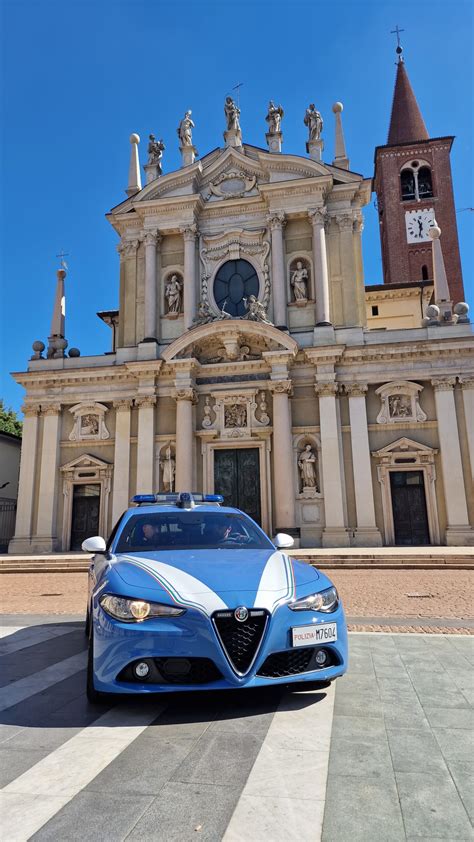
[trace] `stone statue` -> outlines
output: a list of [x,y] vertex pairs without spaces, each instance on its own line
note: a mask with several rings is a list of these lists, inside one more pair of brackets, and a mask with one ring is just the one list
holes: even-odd
[[298,460],[298,464],[301,476],[302,484],[303,488],[317,488],[316,468],[315,467],[317,459],[315,454],[312,449],[310,444],[306,444],[305,449],[301,452]]
[[192,129],[196,126],[191,118],[192,111],[189,110],[185,112],[184,118],[180,122],[177,131],[181,146],[193,146],[192,133]]
[[274,101],[270,101],[268,107],[268,112],[266,118],[265,118],[269,125],[268,132],[271,133],[279,133],[281,130],[281,121],[284,115],[284,112],[281,105],[275,106]]
[[240,131],[240,124],[239,120],[240,116],[240,110],[234,101],[231,96],[227,96],[225,101],[224,110],[227,123],[227,131]]
[[193,327],[195,327],[209,323],[215,320],[216,317],[211,310],[208,303],[204,301],[200,301],[198,307],[198,311],[197,316],[193,320]]
[[165,491],[173,492],[173,490],[176,468],[176,462],[172,454],[171,444],[169,444],[164,451],[164,457],[160,461],[160,466],[163,472],[163,486]]
[[165,149],[165,145],[162,139],[156,141],[155,135],[151,134],[149,135],[148,154],[148,164],[157,165],[158,169],[158,174],[161,175],[162,173],[162,169],[161,164],[163,153]]
[[309,132],[309,141],[315,140],[319,140],[323,129],[323,121],[320,112],[316,110],[314,104],[310,104],[305,114],[304,123],[308,128]]
[[177,314],[181,313],[181,300],[182,284],[176,274],[173,274],[170,279],[165,288],[165,296],[167,300],[168,308],[168,313]]
[[290,282],[294,292],[295,300],[298,301],[307,301],[307,289],[308,271],[303,265],[301,261],[297,261],[296,268],[292,273]]
[[268,324],[272,323],[267,319],[267,314],[264,305],[258,301],[255,295],[250,295],[249,297],[243,299],[244,303],[247,308],[247,314],[242,318],[254,321],[264,322]]

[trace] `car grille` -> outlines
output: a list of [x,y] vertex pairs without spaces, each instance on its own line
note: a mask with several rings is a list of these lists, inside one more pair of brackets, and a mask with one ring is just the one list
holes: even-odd
[[268,619],[268,615],[266,611],[256,609],[249,611],[249,616],[243,623],[235,618],[233,611],[225,611],[215,612],[212,618],[221,644],[227,657],[235,671],[242,675],[248,672],[256,656],[263,638]]
[[221,679],[222,675],[214,662],[206,658],[163,657],[165,658],[147,658],[143,659],[150,667],[150,675],[145,679],[138,679],[133,672],[133,667],[137,660],[130,664],[121,671],[117,678],[118,681],[153,684],[192,685],[208,684]]
[[337,663],[337,658],[332,651],[327,648],[325,650],[329,657],[325,664],[321,666],[315,661],[314,656],[317,650],[317,647],[303,647],[286,651],[274,653],[268,656],[258,671],[258,675],[264,677],[279,678],[327,668]]

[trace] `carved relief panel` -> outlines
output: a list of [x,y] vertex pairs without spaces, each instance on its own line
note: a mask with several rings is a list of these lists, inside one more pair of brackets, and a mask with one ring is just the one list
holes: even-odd
[[381,402],[381,407],[376,420],[380,424],[387,423],[420,422],[425,421],[427,417],[426,413],[422,410],[419,404],[419,397],[424,387],[418,384],[405,381],[396,381],[383,385],[376,390],[376,394],[379,395]]
[[214,393],[206,397],[203,413],[202,428],[206,430],[215,430],[221,438],[251,438],[252,432],[260,428],[267,427],[270,423],[266,394],[263,390],[257,394],[257,390],[247,390],[243,392],[235,393]]
[[109,434],[105,422],[105,415],[109,408],[99,403],[91,402],[75,405],[69,410],[74,417],[74,423],[73,428],[69,436],[69,440],[74,441],[105,440],[109,438]]

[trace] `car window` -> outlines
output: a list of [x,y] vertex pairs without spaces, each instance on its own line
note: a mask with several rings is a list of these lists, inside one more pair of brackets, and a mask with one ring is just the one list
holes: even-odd
[[259,549],[271,549],[273,545],[260,529],[248,518],[243,515],[222,512],[188,511],[177,510],[176,512],[155,512],[134,515],[127,520],[119,534],[114,552],[144,552],[148,548],[152,550],[240,548]]

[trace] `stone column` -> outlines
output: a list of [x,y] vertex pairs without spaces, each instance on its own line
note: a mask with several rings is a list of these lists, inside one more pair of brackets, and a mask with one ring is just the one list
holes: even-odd
[[154,493],[154,421],[156,397],[151,395],[138,397],[135,400],[135,404],[138,408],[137,464],[137,470],[136,493],[141,494]]
[[157,341],[156,331],[157,319],[157,285],[156,258],[157,247],[160,238],[157,231],[147,231],[145,235],[145,269],[144,330],[145,336],[143,341]]
[[197,228],[195,224],[182,229],[184,240],[184,286],[183,295],[184,325],[185,329],[190,328],[196,315],[196,240]]
[[123,254],[124,266],[124,283],[123,292],[121,289],[120,314],[119,326],[123,323],[123,345],[127,347],[136,346],[136,300],[137,278],[137,254],[140,243],[138,239],[123,242],[124,250]]
[[444,493],[447,516],[446,543],[450,545],[462,545],[474,543],[474,533],[469,524],[458,429],[454,393],[455,378],[431,380],[434,389],[443,479]]
[[43,425],[43,433],[41,454],[40,477],[38,496],[38,510],[36,534],[32,542],[32,549],[39,552],[48,553],[58,550],[57,531],[58,467],[59,463],[60,421],[61,404],[52,404],[42,407]]
[[273,443],[272,447],[273,467],[273,479],[275,510],[274,518],[275,532],[284,532],[295,528],[295,495],[292,438],[291,406],[289,400],[292,390],[291,380],[270,381],[269,388],[273,395]]
[[276,326],[286,326],[287,322],[287,302],[286,279],[283,234],[283,230],[285,223],[285,217],[283,213],[272,214],[268,219],[268,224],[271,231],[271,248],[273,315],[273,321]]
[[342,480],[342,472],[343,468],[339,443],[339,422],[336,404],[337,384],[333,382],[316,383],[315,390],[319,398],[321,449],[321,460],[325,516],[325,526],[322,540],[323,546],[328,547],[349,546],[349,536],[345,526],[344,503]]
[[312,226],[312,242],[316,306],[316,321],[318,325],[327,325],[331,324],[330,316],[329,287],[328,269],[326,247],[325,230],[324,226],[326,215],[326,208],[317,208],[309,211],[309,215]]
[[194,440],[193,405],[197,399],[195,390],[191,387],[176,389],[173,395],[176,401],[176,465],[175,488],[176,492],[193,491],[193,462]]
[[349,406],[355,501],[356,505],[357,529],[354,541],[355,546],[382,546],[381,534],[376,525],[371,465],[371,457],[369,445],[366,400],[367,385],[354,383],[344,387],[349,399]]
[[39,406],[31,405],[26,405],[22,407],[24,415],[22,437],[18,494],[15,533],[14,538],[9,542],[9,553],[20,553],[29,551],[32,531],[32,515],[36,469]]
[[113,404],[116,412],[115,421],[115,437],[112,508],[112,526],[116,523],[121,514],[129,507],[130,501],[129,489],[130,483],[130,450],[131,400],[115,400]]
[[460,382],[462,390],[466,426],[471,469],[471,474],[474,480],[474,378],[461,378]]

